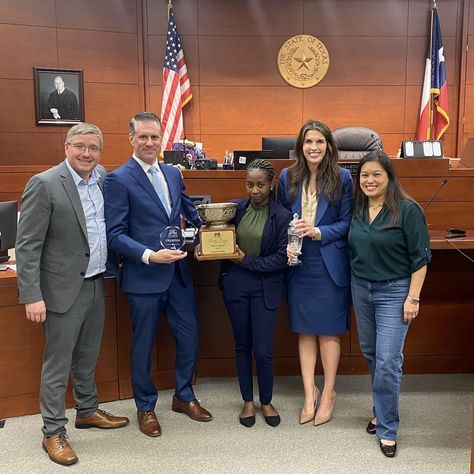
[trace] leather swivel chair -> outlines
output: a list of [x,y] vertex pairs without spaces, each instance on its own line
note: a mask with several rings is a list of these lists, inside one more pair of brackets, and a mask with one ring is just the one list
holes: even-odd
[[382,142],[378,133],[372,129],[364,127],[349,126],[351,127],[343,127],[335,129],[332,133],[339,151],[339,159],[354,160],[359,160],[370,151],[383,149]]

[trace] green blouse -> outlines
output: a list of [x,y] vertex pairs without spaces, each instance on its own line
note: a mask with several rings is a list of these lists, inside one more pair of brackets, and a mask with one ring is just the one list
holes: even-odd
[[391,214],[387,207],[383,207],[374,220],[369,224],[367,209],[363,217],[356,216],[352,223],[349,234],[349,242],[351,249],[351,271],[354,276],[371,281],[383,281],[407,277],[431,261],[431,253],[429,247],[429,234],[423,213],[416,203],[407,198],[400,202],[400,213],[398,221],[393,227],[391,223]]
[[262,237],[265,224],[268,218],[268,204],[262,207],[256,208],[250,204],[247,208],[238,225],[236,235],[238,247],[245,253],[254,256],[259,256]]

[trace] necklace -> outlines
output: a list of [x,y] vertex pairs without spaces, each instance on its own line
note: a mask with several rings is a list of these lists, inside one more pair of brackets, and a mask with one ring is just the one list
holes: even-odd
[[377,205],[371,206],[369,204],[369,209],[375,210],[383,207],[384,203],[383,201],[382,203]]

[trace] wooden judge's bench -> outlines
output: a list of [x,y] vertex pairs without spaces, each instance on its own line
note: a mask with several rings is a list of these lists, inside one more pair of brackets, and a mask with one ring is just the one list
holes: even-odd
[[[412,324],[406,344],[404,369],[406,373],[474,373],[474,290],[474,263],[466,257],[474,258],[474,169],[448,170],[448,160],[424,160],[394,160],[401,183],[408,193],[424,206],[430,230],[433,256],[421,297],[420,316]],[[26,320],[23,306],[19,305],[15,274],[9,270],[0,274],[0,418],[39,412],[38,395],[43,343],[42,327]],[[198,262],[188,255],[192,269],[201,321],[200,346],[196,377],[235,376],[234,351],[231,328],[217,284],[219,261]],[[96,378],[101,401],[107,401],[131,397],[129,351],[131,332],[127,302],[114,277],[106,280],[106,324]],[[245,196],[245,171],[184,171],[187,193],[193,195],[210,195],[214,203]],[[277,375],[299,375],[296,335],[289,330],[286,305],[282,304],[279,313],[274,349],[275,371]],[[153,375],[160,389],[173,387],[174,346],[166,321],[162,318],[153,359]],[[0,200],[19,199],[29,176],[43,170],[36,167],[3,167],[0,173]],[[354,319],[352,329],[344,338],[339,374],[367,374],[367,364],[360,353]],[[448,242],[443,238],[449,226],[467,230],[467,237]],[[277,171],[289,164],[289,160],[274,160]]]

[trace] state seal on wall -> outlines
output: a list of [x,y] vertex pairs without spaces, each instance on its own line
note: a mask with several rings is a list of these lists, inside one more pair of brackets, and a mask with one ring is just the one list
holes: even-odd
[[329,54],[327,49],[323,43],[316,37],[308,35],[297,35],[287,40],[279,50],[277,62],[280,74],[285,81],[291,85],[298,88],[308,88],[314,86],[322,80],[328,71],[329,65]]

